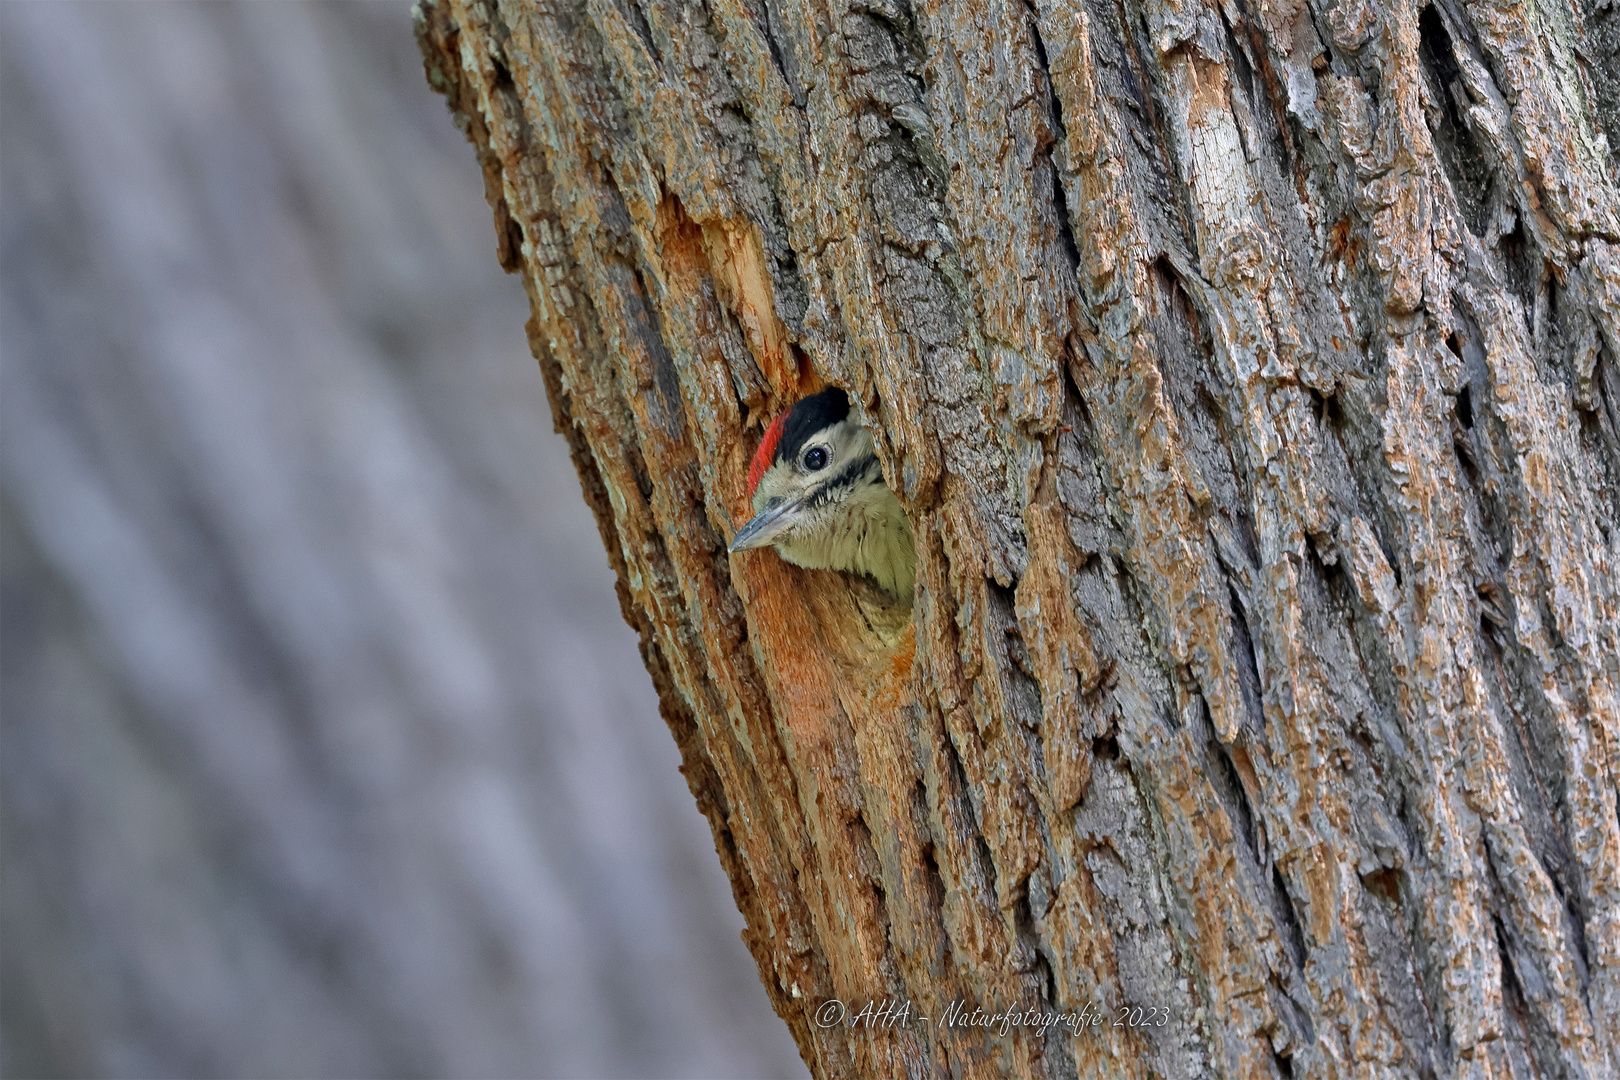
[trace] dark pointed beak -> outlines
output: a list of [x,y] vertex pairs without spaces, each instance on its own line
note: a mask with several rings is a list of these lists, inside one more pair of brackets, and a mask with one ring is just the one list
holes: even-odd
[[791,499],[769,506],[754,517],[739,530],[728,548],[731,553],[757,548],[770,544],[784,532],[791,527],[797,514],[802,507],[802,499]]

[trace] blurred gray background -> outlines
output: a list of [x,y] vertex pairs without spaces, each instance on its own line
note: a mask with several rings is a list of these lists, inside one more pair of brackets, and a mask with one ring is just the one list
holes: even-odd
[[406,3],[0,3],[0,895],[0,1067],[7,1076],[804,1076],[739,938],[741,924],[662,721],[524,339],[522,288],[499,272],[476,159],[421,76]]

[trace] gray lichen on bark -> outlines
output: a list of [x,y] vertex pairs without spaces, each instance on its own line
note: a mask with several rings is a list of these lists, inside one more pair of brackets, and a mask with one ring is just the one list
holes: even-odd
[[[530,4],[424,0],[418,24],[429,73],[481,154],[505,266],[524,275],[532,300],[531,338],[699,804],[709,818],[767,988],[817,1075],[1113,1076],[1608,1075],[1620,1066],[1620,824],[1616,817],[1617,515],[1620,505],[1620,214],[1614,13],[1607,6],[1479,0],[961,2],[560,0]],[[897,633],[863,584],[725,552],[753,445],[772,413],[825,382],[848,388],[915,523],[920,563],[914,622]],[[816,1026],[818,1004],[890,997],[934,1018],[954,999],[997,1011],[1102,1009],[1105,1023],[1084,1033]],[[1113,1023],[1131,1005],[1168,1011],[1164,1027]]]

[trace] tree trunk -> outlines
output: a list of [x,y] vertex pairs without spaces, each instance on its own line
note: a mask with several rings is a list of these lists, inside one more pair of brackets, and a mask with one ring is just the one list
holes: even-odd
[[[1473,0],[1197,5],[1184,0],[805,3],[423,0],[418,24],[428,71],[480,153],[504,263],[528,284],[532,342],[697,800],[709,819],[768,992],[817,1076],[1604,1076],[1620,1071],[1620,823],[1616,812],[1620,330],[1620,12],[1604,5]],[[901,611],[865,582],[724,549],[747,507],[746,464],[770,416],[824,382],[848,389],[913,520],[920,562],[915,608]]]

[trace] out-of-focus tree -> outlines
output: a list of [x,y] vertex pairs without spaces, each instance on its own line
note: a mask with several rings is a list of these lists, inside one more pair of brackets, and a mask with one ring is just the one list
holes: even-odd
[[72,4],[0,3],[0,552],[0,859],[0,1071],[9,1076],[787,1076],[803,1070],[754,977],[707,833],[684,788],[632,635],[613,612],[612,579],[522,338],[522,291],[493,264],[477,169],[421,78],[406,4]]

